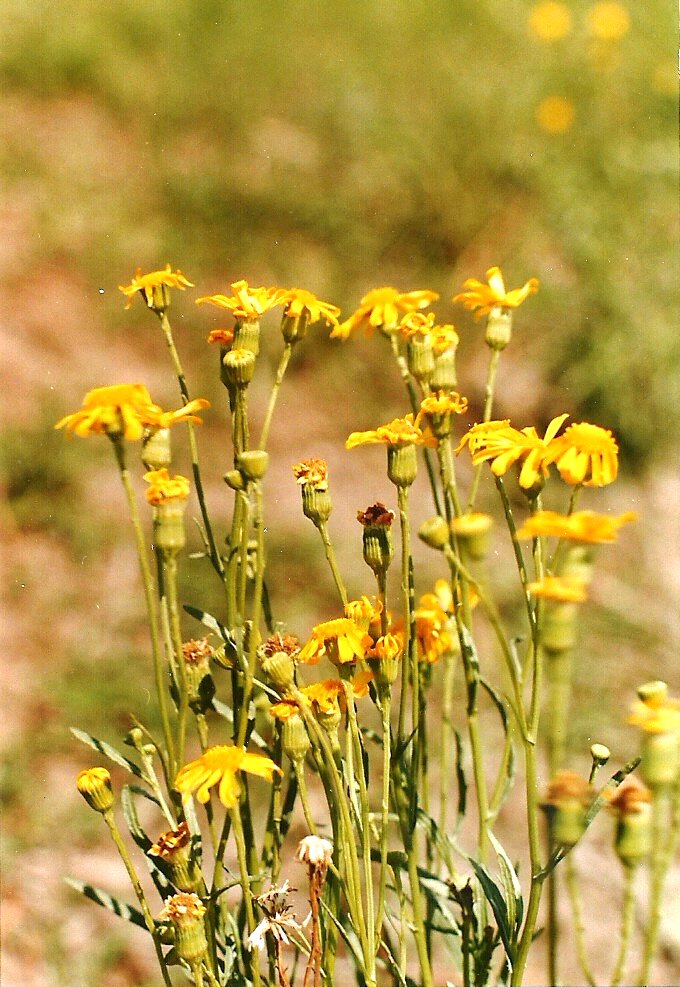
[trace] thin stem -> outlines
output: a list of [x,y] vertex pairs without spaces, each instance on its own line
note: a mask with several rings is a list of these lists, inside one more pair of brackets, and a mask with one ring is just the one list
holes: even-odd
[[[483,415],[483,422],[488,422],[491,418],[496,379],[500,355],[500,351],[496,349],[492,349],[491,355],[487,373],[487,377],[485,389],[485,401]],[[466,511],[471,511],[475,502],[479,485],[483,465],[481,462],[476,468],[474,475]]]
[[177,768],[168,711],[161,651],[158,629],[158,618],[155,598],[154,585],[147,554],[145,538],[129,473],[125,464],[123,440],[119,438],[113,441],[114,449],[128,505],[135,538],[143,585],[148,617],[154,669],[154,674],[164,739],[168,758],[170,776],[174,779]]
[[177,735],[177,753],[178,765],[183,762],[186,737],[186,731],[189,701],[185,659],[183,655],[177,587],[177,554],[172,551],[163,551],[163,560],[167,578],[166,583],[168,598],[168,606],[173,648],[179,672],[178,678],[179,700]]
[[391,744],[391,694],[387,690],[382,697],[380,706],[382,727],[382,779],[381,822],[379,842],[380,866],[378,884],[378,900],[375,927],[375,947],[376,955],[380,947],[385,907],[385,901],[387,877],[388,831],[390,792]]
[[[247,666],[244,683],[243,701],[239,726],[237,746],[244,747],[248,720],[248,710],[253,689],[261,612],[265,565],[264,525],[262,488],[259,481],[255,481],[253,485],[255,496],[255,506],[254,523],[256,546],[256,569],[250,621],[250,634],[248,640]],[[245,558],[241,562],[245,568]]]
[[[573,855],[569,855],[564,862],[565,868],[565,878],[571,904],[574,924],[575,941],[577,954],[584,977],[588,985],[594,986],[596,982],[590,969],[585,944],[585,927],[582,910],[579,885]],[[556,870],[551,873],[550,878],[554,879]],[[556,979],[552,982],[557,983]]]
[[267,444],[269,432],[280,388],[282,384],[290,358],[292,354],[293,346],[291,343],[287,342],[281,355],[275,379],[270,396],[258,445],[258,449],[265,450]]
[[652,803],[652,848],[650,911],[645,935],[641,968],[638,983],[642,985],[650,984],[651,965],[656,952],[663,904],[663,888],[667,872],[677,839],[677,830],[668,832],[666,815],[671,806],[668,789],[662,787],[655,791]]
[[328,530],[326,521],[318,521],[315,525],[321,536],[324,547],[326,557],[338,592],[344,609],[347,604],[348,597],[340,571],[337,564],[337,560],[335,554]]
[[[238,802],[229,810],[235,839],[243,897],[249,934],[255,930],[255,924],[250,877],[248,869],[245,839],[241,820],[240,807]],[[251,953],[251,969],[254,987],[260,987],[261,982],[258,955],[258,951],[254,949]]]
[[[194,483],[209,551],[209,555],[213,566],[221,577],[224,578],[224,567],[215,540],[208,512],[198,459],[198,447],[193,423],[188,422],[188,433]],[[185,405],[189,403],[190,397],[183,368],[174,341],[170,324],[165,311],[161,311],[159,315],[161,327],[165,337],[179,385],[182,400]]]
[[310,835],[316,835],[316,828],[311,809],[304,770],[304,762],[297,759],[292,763],[297,781],[303,812]]
[[635,895],[635,880],[636,868],[632,866],[624,866],[625,877],[624,894],[622,910],[621,937],[619,952],[611,981],[612,987],[619,987],[623,978],[634,925],[636,900]]
[[145,895],[130,856],[116,823],[111,809],[103,813],[104,820],[109,830],[124,864],[144,917],[145,923],[152,937],[163,978],[166,987],[173,987],[166,967],[155,925]]

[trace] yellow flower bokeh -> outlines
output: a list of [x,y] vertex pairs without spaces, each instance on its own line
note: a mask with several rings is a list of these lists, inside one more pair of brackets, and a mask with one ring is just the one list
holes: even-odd
[[528,20],[529,28],[540,41],[551,41],[561,39],[571,32],[573,22],[571,13],[567,5],[557,0],[544,0],[533,7]]
[[573,101],[566,96],[552,95],[544,98],[537,106],[535,112],[536,121],[541,130],[551,134],[560,134],[570,130],[575,121],[576,113]]

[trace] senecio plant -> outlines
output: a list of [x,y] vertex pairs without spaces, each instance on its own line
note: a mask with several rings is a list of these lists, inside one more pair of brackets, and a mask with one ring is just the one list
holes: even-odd
[[[166,987],[178,969],[198,987],[346,984],[399,985],[522,983],[540,921],[547,926],[548,983],[559,983],[557,892],[563,887],[573,907],[575,948],[591,984],[572,851],[605,804],[615,817],[614,846],[625,875],[619,952],[609,984],[619,984],[632,961],[636,888],[648,867],[650,903],[635,958],[639,984],[647,984],[658,941],[664,879],[679,836],[680,704],[660,681],[642,685],[630,718],[642,735],[642,751],[599,787],[594,782],[610,751],[595,743],[589,778],[568,769],[566,735],[574,649],[598,545],[615,541],[620,527],[634,519],[576,509],[580,493],[610,484],[617,476],[618,446],[610,430],[557,416],[544,433],[492,418],[497,369],[511,335],[514,310],[538,290],[536,278],[508,292],[498,267],[465,282],[453,300],[486,319],[485,341],[490,355],[482,419],[467,431],[456,426],[468,403],[456,389],[456,330],[427,310],[438,297],[433,291],[373,290],[348,319],[306,290],[231,285],[231,292],[196,299],[230,314],[235,324],[211,331],[228,400],[232,453],[225,476],[231,513],[220,510],[219,529],[206,502],[195,433],[209,402],[191,396],[167,315],[171,292],[194,286],[168,265],[121,288],[130,305],[139,296],[160,324],[179,385],[180,410],[162,411],[141,383],[100,387],[87,393],[82,408],[56,424],[79,436],[102,434],[110,441],[124,489],[141,569],[159,714],[157,732],[136,720],[125,741],[136,752],[128,756],[80,730],[74,734],[134,779],[120,788],[101,765],[80,772],[76,787],[108,827],[130,877],[137,904],[130,906],[87,884],[72,882],[82,893],[150,933]],[[325,322],[340,341],[364,327],[386,343],[405,386],[405,416],[348,437],[347,450],[366,444],[384,447],[395,503],[374,502],[358,512],[367,572],[365,595],[349,600],[328,525],[332,507],[327,463],[313,456],[292,466],[304,513],[318,531],[337,591],[337,609],[299,640],[272,607],[267,589],[264,494],[268,463],[267,445],[277,399],[291,356],[316,322]],[[204,558],[221,586],[222,609],[213,615],[178,597],[178,571],[185,546],[185,513],[193,485]],[[247,403],[256,380],[261,320],[278,307],[283,348],[262,422],[256,423]],[[500,613],[482,563],[492,537],[509,539],[518,574],[519,616]],[[415,579],[408,498],[421,463],[427,471],[433,512],[417,533],[432,550],[432,571]],[[494,832],[520,760],[525,818],[515,820],[527,857],[519,869]],[[186,427],[194,479],[171,474],[171,431]],[[492,516],[475,511],[478,489],[490,469],[504,522],[494,536]],[[150,519],[142,518],[131,473],[143,473]],[[456,479],[455,456],[472,457],[467,492]],[[293,822],[309,832],[294,851],[288,837]],[[122,814],[132,841],[122,838],[116,817]]]

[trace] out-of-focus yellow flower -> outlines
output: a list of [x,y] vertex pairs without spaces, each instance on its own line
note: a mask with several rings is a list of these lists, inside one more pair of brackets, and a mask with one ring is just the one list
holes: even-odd
[[508,420],[487,422],[474,425],[462,439],[457,448],[458,454],[467,444],[474,466],[490,460],[492,472],[497,476],[503,476],[511,466],[518,462],[523,462],[518,482],[523,489],[531,489],[540,481],[545,480],[549,474],[546,456],[550,444],[568,416],[564,414],[555,418],[550,422],[542,440],[532,425],[519,431],[511,426]]
[[319,490],[328,490],[328,466],[325,460],[316,458],[312,458],[296,464],[292,468],[298,484],[302,486],[309,486]]
[[353,620],[346,617],[332,620],[317,625],[313,628],[311,637],[298,656],[299,661],[315,665],[324,656],[329,658],[334,664],[341,665],[353,662],[364,657],[367,649],[372,643],[371,637],[361,630]]
[[661,700],[638,700],[632,706],[628,722],[638,727],[645,732],[653,734],[668,733],[680,733],[680,700],[670,697],[666,694]]
[[362,632],[367,632],[370,625],[382,613],[382,603],[376,599],[373,603],[367,596],[363,595],[360,599],[348,602],[345,607],[345,616],[351,620],[359,627]]
[[545,510],[537,512],[529,518],[516,534],[521,538],[552,537],[591,544],[615,542],[619,527],[638,519],[634,512],[627,512],[617,518],[588,511],[575,512],[570,515],[562,515],[552,511]]
[[586,15],[586,23],[589,33],[598,39],[608,41],[618,41],[630,30],[630,16],[626,7],[614,0],[602,0],[593,5]]
[[187,797],[196,790],[196,796],[200,802],[205,803],[210,799],[210,788],[219,784],[218,795],[225,808],[232,808],[238,800],[242,787],[237,773],[244,771],[261,777],[272,783],[274,773],[282,773],[280,768],[270,759],[264,755],[249,753],[239,747],[224,745],[220,745],[208,749],[197,759],[182,767],[175,780],[175,789]]
[[431,336],[433,349],[436,355],[440,355],[450,349],[455,349],[458,345],[459,341],[459,337],[457,332],[452,324],[444,324],[440,325],[434,325],[431,331]]
[[556,0],[544,0],[533,7],[528,20],[530,29],[541,41],[551,41],[560,39],[566,36],[572,30],[572,15],[567,5]]
[[554,441],[546,454],[546,463],[554,462],[563,480],[571,485],[582,484],[589,486],[604,486],[616,480],[618,465],[618,446],[611,432],[599,426],[583,422],[570,425],[561,436]]
[[345,321],[334,327],[330,335],[334,338],[347,339],[352,332],[361,327],[370,332],[374,328],[384,327],[388,329],[395,329],[402,314],[425,308],[440,297],[436,292],[425,290],[419,290],[403,293],[392,287],[383,287],[368,292],[361,300],[359,308]]
[[143,437],[145,430],[166,428],[179,421],[185,420],[200,423],[201,419],[195,416],[195,411],[209,406],[209,402],[204,399],[193,400],[176,412],[164,412],[159,406],[154,404],[146,387],[141,384],[124,384],[95,388],[85,395],[82,409],[61,419],[54,428],[66,428],[82,438],[93,434],[105,434],[113,438],[121,436],[130,441],[137,441]]
[[575,120],[576,113],[574,103],[570,98],[560,95],[550,95],[541,100],[536,108],[535,115],[538,126],[547,133],[556,134],[564,133],[572,127]]
[[425,313],[414,311],[406,314],[402,319],[400,325],[400,330],[403,337],[407,339],[417,336],[424,337],[430,337],[434,327],[435,314],[433,312]]
[[545,576],[541,581],[528,583],[527,590],[535,596],[560,602],[581,603],[587,601],[587,594],[583,581],[574,578],[557,576]]
[[414,613],[418,646],[420,658],[431,664],[437,662],[442,655],[458,650],[458,642],[452,631],[451,613],[453,609],[453,599],[450,586],[446,580],[439,580],[435,583],[434,592],[423,594],[419,600],[419,604]]
[[535,278],[529,279],[523,287],[506,291],[503,276],[499,267],[492,267],[486,271],[487,285],[474,278],[467,279],[462,286],[462,291],[453,297],[454,303],[462,303],[466,309],[475,312],[475,318],[479,318],[488,313],[495,307],[514,309],[518,307],[528,296],[537,292],[539,287],[539,281]]
[[141,268],[137,269],[135,276],[128,286],[119,286],[119,290],[128,298],[126,309],[130,307],[137,293],[143,294],[148,307],[155,307],[154,290],[160,287],[177,288],[184,291],[186,287],[194,287],[193,283],[188,280],[179,270],[172,272],[169,262],[163,270],[155,271],[145,275],[142,274]]
[[414,420],[413,414],[409,413],[403,418],[398,418],[387,424],[380,426],[376,429],[362,432],[353,432],[346,441],[346,449],[351,449],[363,444],[384,444],[390,446],[423,445],[432,447],[437,445],[437,439],[430,433],[429,429],[421,430],[418,419]]
[[230,285],[233,295],[229,296],[218,294],[210,296],[202,296],[196,300],[196,304],[208,303],[227,310],[231,311],[237,320],[256,320],[272,308],[281,303],[281,299],[285,292],[281,289],[273,287],[260,287],[250,288],[247,281],[239,280]]
[[190,482],[185,476],[177,475],[172,479],[166,468],[148,471],[143,477],[150,485],[145,493],[148,503],[153,506],[157,506],[170,500],[187,500],[190,490]]
[[278,295],[277,303],[284,307],[284,315],[296,318],[306,315],[309,323],[314,323],[323,318],[330,325],[337,326],[340,313],[340,308],[332,304],[320,300],[311,292],[305,289],[294,288],[282,291]]

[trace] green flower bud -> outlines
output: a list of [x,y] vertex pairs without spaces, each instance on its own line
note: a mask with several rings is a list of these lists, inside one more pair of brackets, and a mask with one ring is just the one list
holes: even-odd
[[414,444],[387,446],[388,466],[387,470],[390,481],[398,487],[410,487],[415,480],[417,473],[417,451]]
[[485,340],[487,344],[492,350],[501,351],[507,346],[511,339],[512,325],[512,312],[508,309],[500,306],[496,306],[488,313],[485,335]]

